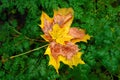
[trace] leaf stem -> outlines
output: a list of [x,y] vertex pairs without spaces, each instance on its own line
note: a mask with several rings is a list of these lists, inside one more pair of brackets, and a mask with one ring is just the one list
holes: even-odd
[[15,29],[13,27],[13,29],[16,33],[20,35],[21,34],[23,33],[21,33]]
[[[27,39],[33,41],[44,42],[46,42],[44,40],[40,40],[32,39],[24,35],[25,39]],[[23,34],[22,33],[13,28],[13,31],[19,35]]]
[[10,57],[10,59],[12,59],[26,54],[30,53],[34,51],[36,51],[49,45],[47,44],[45,45],[44,45],[40,47],[36,48],[26,52],[13,56]]

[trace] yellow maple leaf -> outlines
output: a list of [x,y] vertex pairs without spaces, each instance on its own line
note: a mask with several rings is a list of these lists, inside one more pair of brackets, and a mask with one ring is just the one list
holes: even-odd
[[55,69],[57,72],[58,74],[58,70],[60,66],[60,62],[62,62],[72,68],[73,65],[76,66],[79,64],[85,64],[83,60],[81,58],[82,53],[78,51],[80,50],[76,44],[74,43],[82,41],[85,42],[90,39],[90,36],[87,34],[85,34],[85,30],[76,28],[70,28],[71,25],[74,17],[73,14],[74,12],[72,8],[60,8],[62,9],[54,10],[54,14],[53,18],[51,18],[44,12],[42,12],[41,19],[41,24],[40,26],[42,30],[44,33],[45,34],[41,35],[46,41],[50,42],[50,44],[47,48],[45,52],[45,56],[46,54],[48,55],[50,59],[49,61],[49,65],[52,65]]
[[44,33],[44,34],[40,36],[42,37],[47,41],[49,42],[52,41],[51,36],[49,34],[50,31],[52,31],[54,25],[57,24],[61,27],[61,28],[66,27],[66,32],[68,32],[71,24],[72,24],[73,18],[73,14],[74,12],[72,8],[61,8],[63,9],[54,10],[54,14],[53,18],[50,18],[46,13],[42,11],[41,18],[40,17],[41,21],[41,25],[39,25]]
[[61,28],[58,24],[56,24],[53,26],[53,30],[49,32],[52,37],[52,39],[54,39],[57,43],[64,44],[65,41],[70,41],[72,38],[72,36],[68,35],[69,29],[70,28],[66,27]]
[[58,10],[54,10],[54,15],[53,20],[54,18],[54,23],[56,23],[60,25],[62,27],[70,27],[72,23],[74,16],[74,12],[72,8],[59,8]]
[[42,11],[41,18],[40,16],[41,21],[41,25],[38,25],[43,29],[45,27],[49,27],[49,24],[53,22],[53,19],[49,17],[46,13]]
[[68,65],[72,68],[73,65],[76,66],[79,64],[85,64],[85,63],[81,58],[82,52],[79,52],[74,55],[73,56],[71,60],[64,58],[66,57],[60,56],[59,55],[59,60],[63,62],[63,63]]
[[87,44],[87,40],[90,40],[90,37],[87,33],[82,39],[76,38],[78,39],[72,39],[71,41],[74,43],[82,41],[82,42],[86,42]]
[[60,62],[64,62],[62,63],[67,64],[71,69],[73,65],[76,66],[79,64],[85,64],[85,63],[81,58],[82,53],[80,52],[79,52],[74,55],[73,56],[71,59],[67,59],[67,58],[61,55],[58,56],[58,59],[55,59],[52,55],[50,48],[50,47],[49,45],[45,52],[45,56],[47,54],[48,55],[50,60],[49,61],[49,65],[52,65],[55,69],[58,74],[60,72],[58,70],[60,66]]
[[69,35],[71,35],[73,37],[71,41],[74,43],[82,41],[85,42],[87,42],[87,40],[90,40],[90,36],[87,34],[85,34],[85,30],[76,28],[70,28]]
[[52,65],[55,69],[58,74],[59,65],[60,67],[60,62],[58,60],[54,60],[56,59],[52,56],[51,51],[49,46],[48,46],[45,52],[45,56],[47,54],[48,55],[50,60],[49,61],[49,65]]

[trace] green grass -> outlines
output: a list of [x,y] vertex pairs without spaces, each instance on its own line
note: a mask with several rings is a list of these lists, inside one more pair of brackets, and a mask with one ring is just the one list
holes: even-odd
[[[120,47],[119,49],[120,41],[120,1],[118,0],[0,0],[0,80],[120,80]],[[84,53],[82,57],[86,64],[84,65],[77,65],[79,66],[73,68],[73,69],[70,68],[66,65],[62,63],[59,70],[60,74],[58,75],[53,67],[54,66],[48,66],[49,58],[49,57],[44,55],[44,54],[46,47],[41,49],[22,56],[17,57],[13,59],[8,59],[9,57],[23,53],[47,44],[40,36],[43,33],[40,27],[37,25],[41,23],[40,18],[42,10],[43,11],[45,11],[49,16],[53,17],[53,9],[64,8],[68,8],[70,7],[74,9],[74,20],[72,24],[72,26],[78,27],[86,30],[86,34],[87,33],[92,36],[88,43],[78,43],[78,44],[81,48]]]

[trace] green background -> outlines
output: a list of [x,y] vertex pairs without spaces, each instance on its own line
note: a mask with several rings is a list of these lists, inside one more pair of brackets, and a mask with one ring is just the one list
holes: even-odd
[[[120,80],[120,0],[0,0],[0,80]],[[59,70],[59,74],[58,75],[53,67],[54,66],[48,66],[49,58],[49,57],[44,55],[45,49],[47,48],[43,48],[37,51],[32,52],[29,54],[14,58],[15,59],[10,59],[6,61],[4,60],[12,56],[17,55],[33,49],[44,45],[47,44],[40,36],[40,34],[44,34],[38,25],[41,23],[40,19],[41,13],[42,11],[46,12],[49,16],[53,17],[53,9],[64,8],[68,8],[70,7],[74,9],[74,20],[72,24],[73,27],[78,27],[86,30],[86,34],[87,33],[91,36],[92,36],[88,43],[78,43],[79,46],[84,54],[82,55],[82,59],[84,60],[86,64],[82,65],[80,65],[80,64],[72,69],[70,68],[66,65],[62,63]]]

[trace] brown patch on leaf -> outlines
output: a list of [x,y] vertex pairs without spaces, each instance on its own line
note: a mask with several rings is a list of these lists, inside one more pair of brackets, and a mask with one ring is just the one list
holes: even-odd
[[51,42],[50,45],[51,52],[53,57],[56,59],[57,59],[59,55],[61,55],[67,58],[67,59],[71,59],[73,55],[74,55],[79,51],[78,46],[70,42],[66,42],[66,44],[64,45],[59,44],[55,42]]
[[58,14],[55,16],[54,17],[54,24],[59,24],[61,28],[62,26],[63,28],[63,25],[71,19],[72,19],[72,14],[70,13],[66,15],[62,15]]
[[51,32],[52,28],[52,23],[51,23],[46,19],[44,19],[44,25],[42,29],[44,33],[44,37],[48,40],[51,41],[52,39],[52,38],[49,33],[50,30]]
[[76,28],[70,28],[69,35],[73,37],[73,39],[82,39],[85,35],[85,31],[84,30],[80,30]]
[[44,19],[44,25],[43,29],[42,29],[45,34],[48,34],[50,32],[47,32],[52,30],[52,23],[51,23],[46,19]]

